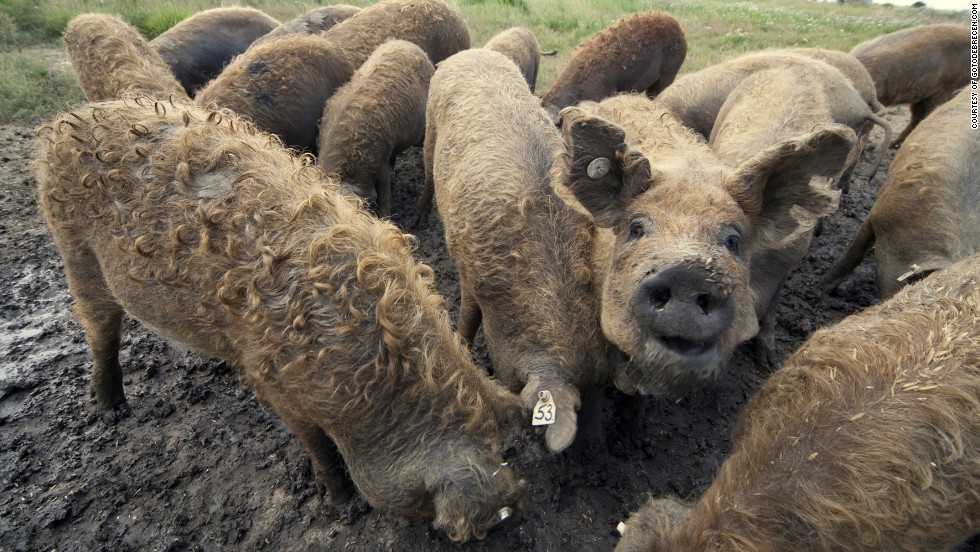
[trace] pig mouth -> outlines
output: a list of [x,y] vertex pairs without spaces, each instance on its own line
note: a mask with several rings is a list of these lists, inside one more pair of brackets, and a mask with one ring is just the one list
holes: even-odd
[[663,347],[665,349],[689,361],[696,361],[701,360],[705,357],[717,352],[718,344],[716,341],[708,342],[699,342],[676,336],[658,336],[657,339]]

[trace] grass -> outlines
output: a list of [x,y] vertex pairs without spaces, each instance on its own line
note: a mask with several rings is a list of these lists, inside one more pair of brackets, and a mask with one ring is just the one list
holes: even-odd
[[[929,9],[800,0],[742,1],[712,0],[448,0],[459,8],[470,26],[473,44],[478,46],[503,29],[518,25],[528,26],[537,36],[543,50],[558,50],[558,56],[543,59],[537,88],[544,92],[566,62],[573,48],[623,16],[633,12],[657,9],[668,12],[680,21],[688,40],[688,55],[681,72],[690,72],[747,51],[769,47],[814,46],[844,50],[877,35],[918,24],[947,21],[967,23],[967,12],[941,12]],[[151,39],[191,13],[229,3],[218,0],[194,0],[151,2],[136,0],[0,0],[0,122],[46,117],[65,106],[84,101],[69,68],[45,60],[43,52],[61,48],[60,37],[66,23],[77,14],[94,11],[118,14]],[[258,8],[283,22],[324,2],[312,0],[242,0],[233,4]],[[339,0],[364,7],[372,2],[361,0]]]

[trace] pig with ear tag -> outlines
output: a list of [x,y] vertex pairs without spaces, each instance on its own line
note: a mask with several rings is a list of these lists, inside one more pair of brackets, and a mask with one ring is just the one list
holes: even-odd
[[679,123],[667,109],[640,95],[619,95],[599,103],[587,102],[561,111],[565,152],[552,168],[556,191],[591,218],[593,226],[592,261],[602,333],[622,354],[614,377],[617,387],[630,394],[682,394],[718,377],[737,344],[754,336],[759,328],[752,271],[754,260],[786,246],[836,208],[838,195],[823,178],[839,174],[857,137],[851,129],[838,125],[819,125],[809,132],[781,140],[732,166],[720,160],[701,137]]

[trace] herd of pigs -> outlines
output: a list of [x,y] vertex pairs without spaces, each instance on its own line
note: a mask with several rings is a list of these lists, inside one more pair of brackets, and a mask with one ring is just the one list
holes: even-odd
[[[108,423],[127,409],[119,353],[124,312],[169,339],[231,362],[307,447],[317,481],[338,504],[359,496],[378,509],[427,517],[453,540],[478,538],[519,512],[526,483],[501,458],[501,432],[508,427],[544,424],[543,438],[552,452],[601,444],[602,392],[611,385],[630,396],[679,396],[717,378],[738,344],[752,339],[759,362],[780,366],[747,405],[733,439],[733,451],[699,502],[654,498],[622,524],[619,550],[951,550],[980,530],[980,133],[971,123],[970,30],[951,24],[926,25],[884,35],[846,53],[816,48],[755,51],[677,78],[688,48],[679,22],[658,11],[629,15],[578,47],[549,91],[534,95],[540,48],[528,29],[513,28],[474,49],[463,17],[441,0],[384,0],[370,7],[324,6],[283,24],[255,9],[219,8],[198,13],[149,42],[117,16],[90,13],[71,20],[63,38],[88,102],[41,128],[34,163],[40,206],[59,252],[93,358],[91,388]],[[848,187],[858,157],[874,124],[885,128],[879,155],[900,144],[878,199],[847,252],[823,281],[830,292],[861,262],[873,244],[880,303],[816,334],[785,361],[775,357],[773,339],[780,288]],[[414,256],[415,238],[391,222],[391,172],[398,153],[422,143],[426,181],[413,224],[425,225],[434,200],[460,280],[460,312],[455,331],[429,268]],[[912,120],[893,143],[883,106],[910,104]],[[493,375],[476,367],[468,348],[482,326]]]

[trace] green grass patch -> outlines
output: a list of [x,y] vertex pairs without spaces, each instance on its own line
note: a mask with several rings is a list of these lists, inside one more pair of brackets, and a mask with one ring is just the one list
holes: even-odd
[[36,120],[65,109],[71,105],[77,105],[85,101],[73,72],[66,63],[50,57],[50,50],[24,49],[15,51],[0,51],[0,95],[0,122]]
[[[953,13],[891,6],[799,0],[750,1],[706,0],[447,0],[459,8],[470,27],[473,45],[480,46],[496,33],[513,26],[526,26],[535,33],[544,51],[557,50],[557,56],[542,58],[537,89],[544,93],[557,76],[576,46],[629,13],[651,9],[667,11],[680,21],[688,42],[688,54],[680,73],[691,72],[747,51],[773,47],[816,46],[848,51],[858,43],[878,35],[914,25],[937,22],[969,22],[966,12]],[[0,53],[5,60],[0,69],[3,105],[22,105],[13,109],[0,107],[0,123],[20,113],[40,113],[50,105],[55,111],[81,95],[75,93],[64,95],[66,78],[73,84],[67,89],[78,90],[70,72],[43,74],[46,63],[10,60],[30,53],[15,53],[12,49],[44,44],[49,49],[62,48],[59,39],[67,22],[77,14],[89,12],[113,13],[135,25],[149,40],[186,17],[201,10],[229,4],[221,0],[172,0],[152,3],[139,0],[0,0]],[[240,0],[234,4],[258,8],[283,22],[329,0]],[[361,7],[371,4],[372,0],[342,0]],[[15,100],[10,94],[24,94]]]
[[186,8],[169,7],[166,7],[153,11],[134,13],[129,16],[130,21],[147,39],[151,40],[194,13]]

